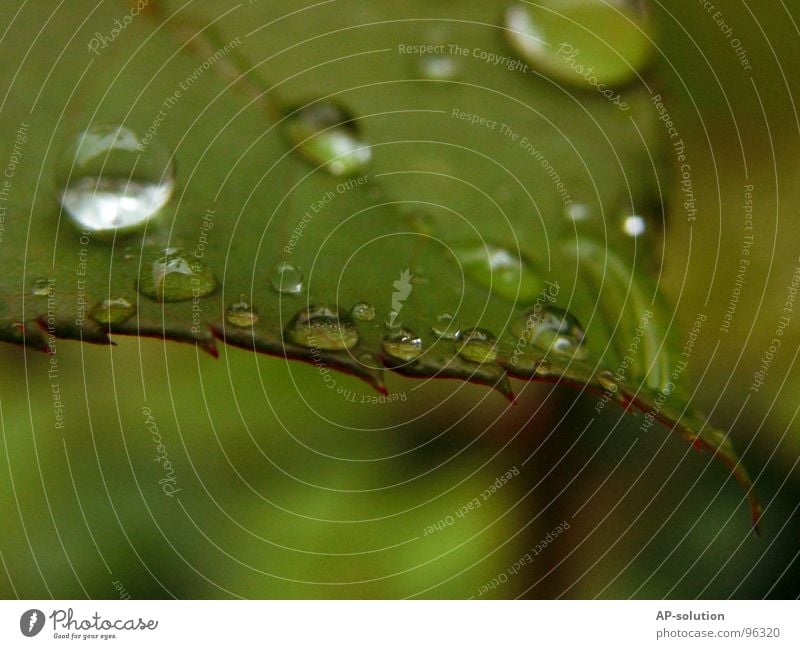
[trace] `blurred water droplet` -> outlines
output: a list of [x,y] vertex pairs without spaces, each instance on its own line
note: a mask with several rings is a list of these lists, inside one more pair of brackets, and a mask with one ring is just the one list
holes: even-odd
[[518,55],[537,70],[557,80],[586,88],[591,88],[605,95],[613,102],[620,97],[610,89],[628,83],[649,62],[654,50],[650,37],[651,23],[649,14],[638,0],[541,0],[535,4],[517,2],[508,9],[505,22],[506,36]]
[[50,281],[46,278],[40,277],[35,279],[32,285],[31,290],[31,295],[39,297],[45,297],[50,295],[51,288]]
[[351,176],[363,173],[371,158],[371,148],[361,137],[353,116],[337,104],[329,101],[323,101],[302,108],[291,114],[286,121],[286,131],[291,141],[304,156],[314,163],[322,166],[333,176]]
[[449,313],[444,313],[437,316],[436,322],[431,327],[433,334],[440,338],[447,340],[456,340],[459,334],[459,332],[453,315]]
[[362,321],[370,321],[374,320],[376,313],[375,309],[371,304],[364,302],[359,302],[353,306],[350,313],[354,319]]
[[230,305],[226,312],[226,321],[233,326],[241,328],[252,328],[258,320],[258,312],[250,303],[245,294],[241,294],[238,302]]
[[537,304],[525,312],[512,324],[512,332],[528,345],[546,351],[551,351],[566,356],[583,357],[583,343],[585,336],[584,330],[577,318],[566,310],[550,305]]
[[458,77],[461,70],[461,62],[457,58],[445,55],[430,55],[421,57],[418,62],[418,68],[420,73],[423,78],[431,80],[442,81],[454,80]]
[[124,126],[93,126],[77,136],[62,154],[57,179],[62,207],[73,223],[103,239],[140,230],[167,204],[174,191],[174,173],[169,152],[156,139],[149,139]]
[[622,231],[628,236],[632,238],[638,238],[645,234],[647,230],[647,224],[644,218],[639,215],[630,215],[623,218],[622,223]]
[[330,351],[334,351],[350,349],[356,346],[359,340],[358,331],[354,323],[347,318],[338,315],[336,311],[323,305],[315,305],[299,312],[288,324],[285,331],[285,335],[288,342],[309,348]]
[[457,247],[453,249],[466,275],[501,297],[510,300],[527,302],[536,298],[541,288],[541,283],[530,262],[520,255],[498,246],[489,244],[472,247]]
[[423,343],[421,338],[407,329],[401,328],[399,330],[389,333],[383,338],[382,345],[385,352],[392,357],[404,361],[411,361],[418,357],[422,352]]
[[297,295],[302,292],[304,276],[301,268],[290,263],[286,262],[279,262],[273,269],[271,273],[270,279],[273,289],[280,293],[287,295]]
[[90,313],[90,317],[97,322],[101,324],[120,324],[126,321],[136,313],[137,308],[136,303],[131,301],[124,297],[109,297],[93,307]]
[[568,220],[575,222],[584,222],[589,220],[592,215],[592,209],[590,205],[585,203],[570,203],[565,208],[565,214]]
[[476,328],[462,331],[458,336],[458,352],[461,357],[471,362],[478,363],[485,363],[494,361],[497,356],[497,351],[495,346],[496,338],[492,333],[484,329]]
[[214,292],[218,285],[216,278],[208,265],[179,248],[167,248],[146,253],[143,257],[137,288],[143,294],[158,301],[173,302],[205,297]]

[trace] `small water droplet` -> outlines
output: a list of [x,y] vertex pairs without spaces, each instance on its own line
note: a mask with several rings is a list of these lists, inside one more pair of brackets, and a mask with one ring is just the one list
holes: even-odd
[[583,203],[569,203],[565,209],[565,215],[569,221],[578,222],[584,222],[591,218],[593,210],[589,204]]
[[149,139],[124,126],[99,125],[91,127],[77,136],[62,154],[57,179],[62,207],[71,220],[82,230],[88,230],[102,239],[139,230],[167,204],[175,190],[174,174],[170,153],[155,139]]
[[455,323],[455,319],[453,315],[449,313],[444,313],[437,316],[436,322],[431,327],[433,333],[438,337],[445,340],[457,340],[459,333],[459,331]]
[[120,324],[126,321],[136,313],[137,308],[136,303],[131,301],[124,297],[109,297],[93,307],[90,312],[90,317],[97,322],[101,324]]
[[603,388],[609,392],[614,393],[620,388],[613,374],[610,370],[602,370],[596,373],[595,377],[597,381]]
[[361,137],[353,116],[341,106],[329,101],[323,101],[298,109],[286,119],[286,131],[291,141],[305,157],[314,163],[322,166],[333,176],[352,176],[362,173],[371,158],[371,149]]
[[356,346],[359,340],[358,331],[354,323],[347,318],[342,317],[334,310],[322,305],[315,305],[299,312],[289,323],[286,328],[285,335],[289,342],[309,348],[330,351],[334,351],[350,349]]
[[258,320],[258,312],[250,303],[246,295],[241,294],[238,302],[231,304],[226,311],[226,321],[233,326],[241,328],[252,328]]
[[46,278],[40,277],[35,279],[32,285],[31,292],[32,296],[42,297],[46,297],[50,295],[51,288],[50,281]]
[[402,328],[387,334],[383,339],[382,345],[385,352],[394,358],[405,361],[411,361],[418,357],[422,352],[423,343],[421,338],[407,329]]
[[529,309],[512,325],[511,329],[521,340],[525,340],[529,346],[546,351],[552,351],[565,356],[583,357],[583,341],[586,334],[577,318],[569,312],[554,306],[537,304],[533,308]]
[[370,321],[374,320],[376,313],[375,309],[371,304],[364,302],[359,302],[353,306],[350,313],[353,318],[360,321]]
[[654,48],[650,39],[651,19],[638,0],[541,0],[537,3],[515,3],[507,10],[505,24],[507,38],[520,57],[539,71],[557,80],[605,93],[611,88],[621,86],[633,79],[651,58]]
[[461,247],[453,249],[466,275],[501,297],[510,300],[527,302],[536,299],[541,287],[541,283],[530,262],[519,254],[498,246],[489,244],[472,247]]
[[583,343],[585,336],[584,330],[577,318],[566,310],[550,305],[542,305],[538,303],[526,311],[512,326],[512,332],[529,345],[545,351],[551,351],[566,356],[583,357]]
[[625,216],[622,221],[622,229],[625,235],[635,239],[644,235],[647,230],[647,224],[644,217],[637,214]]
[[484,329],[476,328],[462,331],[458,336],[458,352],[461,357],[471,362],[478,363],[485,363],[494,361],[497,356],[497,351],[495,346],[496,338],[492,333]]
[[270,279],[273,288],[278,292],[287,295],[297,295],[302,292],[304,276],[301,268],[290,263],[286,262],[280,262],[273,268]]
[[208,266],[202,261],[190,255],[180,248],[167,248],[144,254],[137,288],[143,294],[158,301],[173,302],[205,297],[213,293],[218,285],[216,278]]
[[446,55],[431,55],[421,57],[418,62],[418,69],[422,77],[429,80],[444,81],[453,80],[457,78],[461,70],[461,63],[457,58]]

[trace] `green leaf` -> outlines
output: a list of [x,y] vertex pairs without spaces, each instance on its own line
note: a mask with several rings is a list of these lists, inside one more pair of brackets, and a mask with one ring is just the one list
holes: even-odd
[[[40,12],[11,2],[0,9],[12,58],[3,69],[2,125],[13,170],[3,193],[0,293],[0,339],[49,349],[54,336],[107,344],[110,334],[154,336],[195,343],[215,354],[217,341],[353,373],[383,391],[385,367],[408,376],[458,378],[492,386],[513,399],[510,378],[568,382],[645,410],[644,422],[660,421],[723,460],[749,493],[754,522],[760,513],[749,480],[725,434],[712,429],[692,409],[678,357],[682,338],[651,277],[657,238],[662,170],[654,166],[663,133],[647,92],[638,86],[620,89],[625,108],[590,87],[573,89],[525,67],[509,44],[503,20],[507,3],[352,2],[306,5],[285,0],[226,8],[210,2],[158,2],[114,27],[130,6],[105,2],[90,14],[60,12],[45,25]],[[65,151],[74,151],[75,135],[97,124],[121,125],[143,135],[143,161],[157,142],[173,154],[176,193],[160,215],[134,233],[109,237],[78,229],[59,204]],[[517,333],[539,298],[573,315],[586,333],[575,356],[522,341]],[[437,333],[444,321],[447,332],[481,329],[491,338],[479,349]],[[385,344],[390,323],[421,342],[421,352]],[[646,237],[625,236],[624,218],[642,213],[647,223]],[[447,61],[442,74],[420,50],[428,46]],[[648,322],[637,349],[630,348],[644,317]],[[565,337],[550,328],[550,342]]]

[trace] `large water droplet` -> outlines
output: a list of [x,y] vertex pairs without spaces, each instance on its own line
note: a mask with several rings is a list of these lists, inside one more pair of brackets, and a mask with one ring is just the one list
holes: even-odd
[[241,328],[251,328],[258,320],[258,312],[249,302],[246,295],[242,294],[237,302],[230,305],[226,312],[226,321],[233,326]]
[[330,351],[334,351],[350,349],[356,346],[359,340],[358,331],[354,323],[347,318],[340,316],[334,310],[322,305],[314,305],[298,313],[289,323],[286,328],[285,333],[288,342],[310,348]]
[[286,262],[280,262],[273,268],[270,279],[273,288],[280,293],[288,295],[297,295],[302,292],[304,276],[301,268],[290,263]]
[[291,141],[305,157],[326,169],[333,176],[351,176],[363,173],[365,167],[371,159],[371,148],[361,137],[353,116],[339,105],[325,100],[300,109],[286,118],[286,131]]
[[583,357],[584,330],[577,318],[566,310],[550,305],[537,304],[525,312],[512,326],[512,332],[528,345],[546,351],[551,351],[566,356]]
[[558,80],[581,87],[592,88],[614,100],[618,95],[610,96],[610,87],[619,87],[634,78],[639,70],[647,64],[654,50],[650,37],[651,21],[640,0],[540,0],[536,3],[516,3],[507,10],[505,25],[507,38],[520,57],[540,71]]
[[90,317],[97,322],[101,324],[120,324],[126,321],[136,313],[137,308],[136,303],[131,301],[124,297],[114,297],[112,296],[96,305],[90,310]]
[[496,338],[492,333],[484,329],[475,328],[461,332],[458,336],[458,352],[461,357],[471,362],[478,363],[493,362],[497,356],[497,351],[495,346]]
[[371,304],[364,302],[359,302],[353,306],[350,313],[353,318],[360,321],[370,321],[374,320],[376,313],[375,309]]
[[50,295],[51,287],[50,281],[47,278],[41,277],[35,279],[32,285],[31,290],[31,295],[38,297],[46,297]]
[[174,174],[169,151],[155,139],[147,139],[127,127],[117,126],[94,126],[78,135],[62,155],[59,166],[58,179],[60,198],[64,211],[79,228],[88,230],[102,238],[111,238],[115,233],[121,235],[140,229],[167,204],[174,190]]
[[411,361],[418,357],[422,352],[423,344],[421,338],[407,329],[402,328],[389,333],[383,338],[382,344],[384,351],[389,355],[394,358],[405,361]]
[[213,273],[205,263],[179,248],[166,248],[143,255],[141,270],[138,281],[138,290],[145,295],[158,301],[173,302],[208,296],[216,290],[218,283]]
[[523,257],[504,248],[490,244],[471,247],[462,247],[454,248],[454,252],[461,264],[465,275],[502,297],[510,300],[533,301],[537,296],[541,287],[541,283],[530,262]]

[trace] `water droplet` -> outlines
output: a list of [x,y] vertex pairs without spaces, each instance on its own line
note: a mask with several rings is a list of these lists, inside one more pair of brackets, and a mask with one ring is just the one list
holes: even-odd
[[322,166],[333,176],[350,176],[362,173],[371,158],[371,149],[361,137],[353,116],[334,102],[324,101],[299,109],[289,116],[286,121],[286,131],[291,141],[303,155],[314,163]]
[[136,313],[137,308],[136,303],[131,301],[124,297],[109,297],[93,307],[90,313],[90,317],[97,322],[101,324],[120,324],[126,321]]
[[241,294],[238,302],[231,304],[226,311],[226,321],[233,326],[241,328],[252,328],[258,320],[258,312],[250,303],[245,294]]
[[356,346],[359,340],[358,331],[354,323],[347,318],[339,316],[337,312],[323,305],[314,305],[298,313],[288,324],[285,332],[287,340],[291,343],[314,349],[333,351],[350,349]]
[[453,80],[458,77],[461,69],[460,61],[457,58],[445,55],[431,55],[423,56],[418,62],[418,66],[419,72],[423,78],[430,80],[443,81]]
[[596,373],[595,377],[597,381],[603,388],[609,392],[614,393],[620,388],[613,374],[610,370],[602,370]]
[[541,283],[531,264],[522,256],[500,247],[489,244],[474,247],[454,248],[454,252],[459,260],[466,275],[505,299],[525,302],[535,300],[540,291]]
[[375,308],[370,304],[365,302],[361,302],[354,305],[351,310],[351,315],[354,319],[362,321],[372,321],[375,317],[376,313]]
[[542,305],[538,303],[526,311],[512,326],[512,332],[529,345],[547,351],[551,351],[566,356],[582,357],[585,333],[580,323],[575,316],[563,309],[549,305]]
[[458,336],[458,352],[461,357],[471,362],[478,363],[492,362],[497,358],[497,352],[495,347],[496,337],[492,333],[484,329],[475,328],[461,332]]
[[406,361],[411,361],[418,357],[422,352],[423,343],[422,339],[407,329],[402,328],[388,334],[383,338],[382,345],[385,352],[394,358]]
[[623,218],[622,223],[622,231],[628,236],[635,239],[640,237],[646,233],[647,229],[647,224],[645,220],[642,216],[633,214],[635,215],[629,215]]
[[584,222],[591,218],[592,212],[593,211],[590,205],[585,203],[569,203],[565,209],[565,215],[569,221],[578,222]]
[[455,340],[458,338],[459,332],[453,315],[449,313],[444,313],[437,316],[436,323],[431,327],[433,334],[442,339],[449,340]]
[[42,297],[46,297],[50,295],[51,287],[50,281],[47,278],[41,277],[35,279],[32,285],[31,292],[32,296]]
[[[505,24],[507,38],[520,57],[539,71],[557,80],[608,94],[609,88],[621,86],[635,78],[637,72],[647,64],[654,50],[650,37],[651,27],[650,17],[638,0],[542,0],[536,4],[516,3],[507,10]],[[615,93],[611,100],[619,97]]]
[[273,268],[270,279],[273,288],[278,292],[287,295],[297,295],[302,292],[304,276],[301,268],[290,263],[286,262],[280,262]]
[[205,297],[213,293],[219,285],[213,273],[205,263],[179,248],[167,248],[144,255],[138,282],[138,290],[143,294],[158,301],[173,302]]
[[77,136],[62,155],[58,175],[59,194],[63,209],[77,226],[103,238],[130,233],[141,228],[165,206],[173,194],[175,183],[171,157],[167,149],[156,140],[141,135],[126,127],[104,125],[91,127]]

